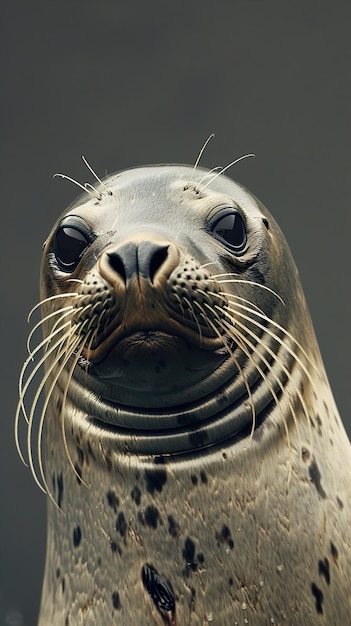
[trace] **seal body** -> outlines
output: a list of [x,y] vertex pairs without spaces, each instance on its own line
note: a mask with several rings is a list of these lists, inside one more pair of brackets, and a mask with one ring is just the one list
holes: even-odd
[[[42,481],[49,494],[47,552],[39,624],[72,625],[116,624],[126,626],[197,625],[346,624],[351,616],[351,521],[350,516],[351,448],[340,419],[327,380],[296,269],[284,237],[268,211],[251,194],[225,176],[185,166],[152,166],[122,172],[107,179],[95,192],[81,196],[56,223],[44,247],[41,280],[46,375],[46,399],[38,421],[39,439],[43,430],[43,463],[39,454]],[[36,422],[34,406],[28,419],[31,430]]]

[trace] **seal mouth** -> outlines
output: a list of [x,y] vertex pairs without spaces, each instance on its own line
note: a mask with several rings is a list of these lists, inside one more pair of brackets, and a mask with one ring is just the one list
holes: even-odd
[[195,390],[196,386],[202,388],[203,378],[218,377],[218,368],[229,358],[230,352],[234,352],[236,345],[232,338],[227,337],[227,345],[223,348],[223,342],[218,346],[218,340],[209,341],[200,346],[186,337],[152,329],[146,329],[128,334],[113,343],[110,338],[108,349],[104,347],[103,356],[96,360],[96,353],[85,348],[79,356],[77,366],[92,378],[98,386],[104,384],[104,389],[99,393],[103,398],[143,407],[154,405],[156,396],[163,399],[157,401],[160,406],[179,402],[178,394],[184,394],[193,400],[204,394],[203,390],[198,394]]

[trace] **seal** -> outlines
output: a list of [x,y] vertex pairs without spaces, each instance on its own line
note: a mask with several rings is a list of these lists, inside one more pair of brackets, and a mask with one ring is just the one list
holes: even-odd
[[[126,626],[177,626],[289,624],[328,625],[349,623],[351,612],[351,448],[330,390],[294,261],[278,225],[258,200],[220,171],[166,164],[126,170],[88,187],[58,220],[44,245],[41,273],[41,318],[29,335],[29,356],[22,371],[15,433],[22,411],[27,421],[28,462],[38,483],[48,494],[47,552],[39,621],[40,626],[115,624]],[[36,392],[28,410],[26,393],[35,385]],[[42,327],[44,338],[31,347],[37,332]]]

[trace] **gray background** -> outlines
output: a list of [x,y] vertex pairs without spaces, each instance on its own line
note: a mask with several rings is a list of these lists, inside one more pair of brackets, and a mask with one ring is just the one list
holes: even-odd
[[0,525],[0,625],[35,625],[39,599],[45,544],[45,500],[16,454],[13,441],[13,418],[16,402],[18,373],[25,356],[26,314],[38,300],[38,277],[41,246],[54,220],[79,191],[68,182],[51,179],[54,172],[63,171],[83,181],[92,179],[79,158],[83,153],[100,175],[134,165],[155,162],[193,162],[204,140],[213,130],[216,134],[203,159],[203,166],[223,165],[245,152],[255,152],[257,157],[235,166],[230,175],[251,189],[268,206],[286,235],[298,265],[333,390],[346,425],[351,432],[349,391],[350,317],[349,287],[350,251],[350,116],[351,2],[219,1],[113,1],[27,2],[3,2],[0,15],[3,76],[1,83],[2,132],[1,249],[2,320],[1,325],[2,374],[1,383],[2,415],[0,445],[1,508]]

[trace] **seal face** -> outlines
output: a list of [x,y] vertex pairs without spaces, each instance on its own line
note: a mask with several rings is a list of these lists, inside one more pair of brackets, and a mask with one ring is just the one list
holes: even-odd
[[[42,318],[29,337],[42,326],[45,338],[31,351],[20,378],[22,390],[16,422],[22,409],[28,422],[28,460],[36,479],[48,493],[48,545],[40,624],[205,624],[262,623],[317,624],[343,623],[350,613],[351,595],[346,581],[351,572],[350,490],[351,451],[329,388],[295,266],[282,233],[266,209],[251,194],[225,176],[198,168],[168,165],[139,168],[115,174],[76,201],[56,223],[44,247],[41,276]],[[29,413],[25,413],[24,397],[42,364],[46,369]],[[44,348],[44,353],[25,383],[24,374],[31,360]],[[38,461],[33,460],[32,438],[38,437]],[[45,386],[46,393],[42,408],[37,407]]]

